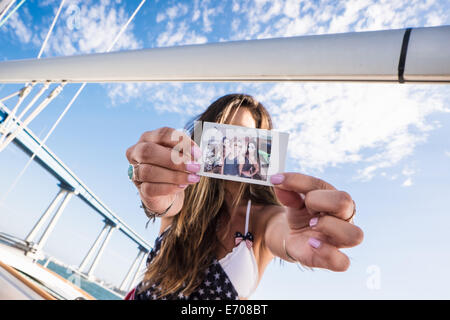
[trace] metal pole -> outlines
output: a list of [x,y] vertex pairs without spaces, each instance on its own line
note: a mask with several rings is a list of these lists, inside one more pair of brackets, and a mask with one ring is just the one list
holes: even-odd
[[95,270],[100,258],[101,257],[106,246],[109,241],[113,231],[115,227],[110,225],[109,228],[108,232],[105,239],[102,244],[97,254],[94,259],[94,260],[87,273],[87,276],[90,278]]
[[73,192],[72,192],[68,190],[64,190],[65,194],[65,196],[62,202],[56,212],[54,216],[45,230],[41,238],[37,244],[36,245],[37,251],[39,251],[45,244],[47,240],[54,228],[62,213],[69,201],[73,195]]
[[146,259],[146,252],[144,251],[140,251],[142,252],[142,256],[135,273],[132,280],[131,280],[130,284],[127,289],[126,291],[129,291],[130,289],[130,288],[134,287],[135,284],[141,270],[143,269],[142,266]]
[[0,21],[6,13],[12,6],[15,2],[17,0],[10,0],[9,2],[6,0],[2,1],[0,1]]
[[91,258],[94,252],[97,248],[99,244],[101,239],[103,238],[107,231],[109,226],[106,222],[101,232],[97,238],[94,243],[89,250],[87,254],[81,263],[78,269],[81,273],[86,266],[88,262]]
[[8,11],[16,1],[17,0],[12,0],[7,3],[7,1],[0,1],[0,21],[1,21]]
[[63,196],[63,193],[67,191],[61,188],[58,193],[39,220],[30,232],[26,238],[25,241],[30,243],[34,241],[34,239],[39,231],[43,225],[48,219],[50,215],[53,211],[56,205],[60,200]]
[[5,141],[0,141],[0,152],[5,149],[8,144],[15,139],[20,132],[36,117],[46,108],[48,104],[60,94],[66,84],[66,82],[62,83],[51,92],[49,94],[31,113],[22,123],[18,123],[15,129],[7,136]]
[[136,267],[140,258],[142,254],[142,250],[139,250],[138,254],[133,263],[128,271],[119,288],[119,290],[125,291],[124,290],[126,289],[126,285],[128,282],[130,278],[132,273]]
[[400,82],[400,67],[402,79],[406,82],[450,82],[450,26],[413,28],[411,32],[405,29],[318,35],[282,38],[238,41],[160,48],[72,56],[22,60],[0,62],[0,82],[12,83],[56,81],[78,82],[197,81],[357,81]]

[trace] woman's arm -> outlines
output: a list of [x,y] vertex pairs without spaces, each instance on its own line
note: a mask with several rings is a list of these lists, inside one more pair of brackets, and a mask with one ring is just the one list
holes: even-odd
[[334,271],[344,271],[348,269],[350,262],[349,258],[339,249],[353,247],[361,243],[363,239],[363,233],[361,229],[349,222],[355,213],[355,203],[347,192],[337,190],[329,184],[317,178],[297,173],[284,173],[272,176],[270,180],[275,187],[274,189],[278,199],[285,207],[285,211],[275,215],[267,222],[264,234],[265,246],[272,254],[290,262],[298,262],[309,267],[325,268]]
[[[136,144],[127,149],[126,156],[129,162],[133,167],[133,174],[132,179],[139,192],[143,206],[147,216],[157,216],[163,212],[165,218],[169,218],[175,215],[181,210],[184,199],[184,191],[187,186],[198,182],[201,178],[196,174],[200,169],[200,164],[192,162],[200,157],[201,152],[197,145],[185,134],[170,128],[165,127],[144,133]],[[179,150],[182,150],[181,156]]]
[[265,231],[264,241],[266,248],[273,257],[278,257],[282,259],[290,262],[294,262],[285,253],[283,247],[283,243],[289,231],[289,227],[286,218],[286,214],[284,210],[276,213],[268,220]]

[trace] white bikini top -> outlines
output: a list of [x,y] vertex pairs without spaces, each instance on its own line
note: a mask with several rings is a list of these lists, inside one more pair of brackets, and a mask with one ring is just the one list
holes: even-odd
[[219,260],[219,262],[236,290],[238,294],[239,298],[248,298],[255,290],[258,284],[259,274],[258,267],[252,246],[253,242],[253,235],[248,230],[251,201],[250,199],[247,206],[245,228],[245,232],[243,236],[240,232],[236,233],[235,241],[236,245],[231,252],[230,252],[223,258]]

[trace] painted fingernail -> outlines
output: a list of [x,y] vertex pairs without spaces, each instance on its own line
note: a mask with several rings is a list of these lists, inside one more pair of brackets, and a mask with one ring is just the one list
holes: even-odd
[[315,238],[309,238],[308,242],[312,247],[317,249],[318,248],[320,247],[321,243],[322,242]]
[[317,225],[319,218],[320,217],[313,217],[310,221],[309,223],[310,227],[313,227]]
[[192,183],[195,183],[199,181],[200,180],[200,176],[199,176],[195,174],[189,174],[188,177],[188,181]]
[[194,159],[199,159],[201,156],[201,152],[200,148],[195,145],[193,145],[191,149],[191,153],[194,157]]
[[196,173],[196,172],[200,171],[200,164],[196,163],[188,162],[190,163],[186,163],[186,170],[190,172]]
[[272,175],[270,178],[271,183],[275,185],[277,184],[281,184],[284,180],[284,175],[280,174],[274,174],[276,175]]
[[180,188],[184,188],[187,187],[187,184],[180,184],[179,186]]

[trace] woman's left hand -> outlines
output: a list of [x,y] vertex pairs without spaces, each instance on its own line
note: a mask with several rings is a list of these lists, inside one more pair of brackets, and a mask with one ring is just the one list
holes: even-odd
[[346,271],[350,264],[349,258],[338,249],[352,247],[361,243],[363,239],[363,231],[351,223],[355,210],[355,204],[350,195],[343,191],[338,191],[331,185],[319,179],[298,173],[284,173],[272,176],[270,181],[274,184],[277,197],[282,204],[287,207],[287,219],[289,230],[285,238],[285,250],[289,261],[295,260],[306,266],[311,267],[325,268],[334,271]]

